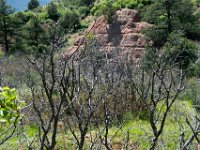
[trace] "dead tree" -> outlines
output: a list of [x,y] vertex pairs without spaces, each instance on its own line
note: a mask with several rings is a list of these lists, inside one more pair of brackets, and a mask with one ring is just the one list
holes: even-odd
[[99,109],[103,102],[104,97],[105,99],[102,79],[102,73],[101,71],[105,64],[105,58],[103,57],[104,53],[99,51],[95,46],[88,46],[94,44],[95,41],[86,41],[88,42],[84,49],[79,50],[71,59],[71,66],[72,74],[70,84],[70,89],[67,94],[68,103],[69,111],[66,110],[67,119],[66,120],[67,124],[67,128],[69,128],[76,142],[76,149],[82,150],[84,146],[86,135],[90,129],[90,127],[94,125],[97,119]]
[[200,140],[198,136],[200,135],[200,118],[196,116],[194,124],[194,126],[188,118],[186,118],[186,122],[192,132],[190,136],[186,139],[185,136],[185,131],[183,130],[181,131],[180,138],[180,149],[183,150],[189,150],[191,146],[195,139],[198,143],[199,145],[200,141]]
[[59,28],[57,24],[53,24],[55,25],[50,25],[51,32],[49,31],[50,36],[46,42],[49,42],[48,47],[48,52],[43,55],[43,54],[38,55],[34,55],[27,59],[29,64],[34,72],[39,76],[41,80],[36,83],[32,81],[29,81],[32,83],[31,87],[33,107],[38,118],[37,122],[39,125],[39,133],[40,149],[42,150],[46,148],[50,150],[54,149],[56,145],[57,132],[58,128],[58,123],[60,119],[61,111],[66,100],[66,95],[68,91],[69,85],[69,77],[71,73],[67,66],[67,60],[63,61],[59,58],[55,56],[56,52],[58,53],[62,46],[64,39],[60,35],[58,31]]
[[[184,89],[185,72],[183,69],[179,68],[179,64],[178,63],[174,63],[174,60],[168,59],[166,59],[164,55],[163,57],[158,50],[154,49],[151,49],[151,53],[154,50],[155,50],[153,54],[151,55],[147,53],[147,55],[150,55],[150,59],[152,60],[147,60],[147,62],[146,63],[144,58],[143,62],[144,62],[143,66],[141,65],[142,70],[146,67],[148,68],[144,69],[143,76],[142,84],[145,83],[146,86],[141,86],[145,89],[138,90],[141,92],[138,92],[140,96],[141,97],[145,98],[145,101],[149,107],[149,120],[153,133],[153,137],[151,140],[151,145],[150,149],[153,150],[156,146],[160,136],[162,133],[170,110],[174,103],[177,99],[181,91],[185,90]],[[149,64],[145,67],[145,63]],[[143,80],[146,79],[146,84]],[[144,93],[143,94],[144,91],[148,91]],[[147,96],[142,96],[142,95],[146,95]],[[162,114],[161,112],[162,109]]]
[[8,126],[6,130],[0,133],[0,145],[2,145],[10,139],[17,135],[16,132],[18,125],[17,121],[19,121],[17,119],[19,118],[15,119],[14,123],[12,125]]
[[[132,83],[130,84],[134,99],[139,105],[135,107],[140,107],[139,111],[142,107],[143,111],[147,111],[147,116],[149,117],[149,121],[153,134],[153,136],[151,140],[151,144],[150,149],[153,150],[157,145],[158,140],[164,129],[167,117],[173,105],[178,98],[179,94],[184,90],[184,83],[186,74],[186,70],[183,70],[180,66],[179,62],[174,62],[173,58],[168,58],[158,50],[155,48],[149,48],[146,52],[143,58],[138,61],[138,65],[136,67],[132,67],[128,62],[126,66],[127,68],[127,75]],[[177,56],[178,58],[178,53]]]
[[[154,136],[151,143],[151,147],[150,149],[154,150],[158,140],[158,139],[162,132],[164,128],[167,117],[168,114],[172,106],[178,97],[179,93],[183,90],[183,83],[184,75],[182,71],[181,70],[178,74],[179,77],[175,80],[179,80],[177,81],[179,82],[175,81],[174,71],[176,71],[171,69],[173,68],[170,68],[164,72],[160,72],[162,68],[158,68],[158,70],[154,70],[151,75],[151,95],[150,100],[151,98],[150,117],[150,124],[153,131]],[[163,115],[158,114],[156,109],[158,108],[159,103],[163,105],[162,108],[166,107]]]

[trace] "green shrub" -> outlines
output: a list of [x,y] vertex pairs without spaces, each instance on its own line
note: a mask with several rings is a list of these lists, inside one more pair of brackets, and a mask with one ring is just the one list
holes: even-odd
[[29,21],[32,15],[32,12],[30,11],[26,12],[18,12],[15,14],[14,15],[14,19],[16,20],[20,20],[22,24],[24,24]]
[[60,23],[61,27],[65,29],[67,32],[67,30],[69,31],[73,30],[72,31],[80,27],[80,23],[79,16],[74,10],[66,10],[63,16],[61,17],[59,21],[60,21]]
[[39,21],[40,19],[43,23],[46,19],[47,17],[48,19],[48,14],[45,12],[41,12],[43,13],[39,13],[38,15]]
[[127,1],[127,3],[125,5],[126,8],[134,9],[133,8],[137,7],[138,3],[137,1]]
[[82,19],[86,17],[90,12],[90,9],[87,7],[83,6],[78,8],[80,9],[78,10],[79,14]]
[[17,119],[19,118],[19,114],[20,104],[17,100],[16,102],[16,93],[15,89],[11,89],[7,87],[5,87],[0,89],[0,121],[3,122],[7,122],[11,123],[12,121]]
[[106,1],[108,0],[104,1],[106,0],[102,1],[99,3],[99,4],[92,8],[91,12],[95,15],[98,16],[104,15],[104,16],[106,19],[108,23],[112,23],[114,19],[115,15],[115,11],[118,9],[114,7],[113,2],[112,0]]
[[198,79],[194,77],[194,78],[189,79],[185,89],[181,95],[180,98],[187,101],[192,101],[192,103],[199,112],[200,110],[200,96],[199,92],[200,90],[200,86],[198,82]]
[[172,62],[177,65],[182,69],[188,69],[191,64],[195,63],[195,60],[196,62],[198,58],[197,54],[198,52],[198,47],[192,42],[181,35],[181,34],[173,32],[169,37],[167,42],[166,42],[164,47],[165,51],[166,58],[170,60]]
[[[139,8],[143,7],[143,6],[151,4],[153,2],[150,0],[114,0],[116,1],[110,0],[111,1],[104,0],[100,0],[99,2],[95,4],[91,10],[91,13],[95,15],[99,15],[99,12],[102,12],[102,10],[105,6],[106,5],[111,2],[113,8],[116,10],[123,8],[131,8],[129,9]],[[109,7],[111,8],[110,5]],[[100,15],[102,15],[101,13]]]
[[199,78],[200,76],[200,60],[198,60],[198,61],[190,66],[188,75],[189,77],[193,77],[194,76]]

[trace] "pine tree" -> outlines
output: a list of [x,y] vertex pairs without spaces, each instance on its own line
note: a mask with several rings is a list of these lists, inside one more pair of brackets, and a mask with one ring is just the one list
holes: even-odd
[[0,39],[2,36],[2,40],[3,38],[1,45],[2,43],[4,47],[6,52],[8,53],[10,48],[9,47],[9,35],[10,37],[13,31],[13,28],[11,27],[12,21],[11,16],[10,16],[13,12],[13,8],[12,10],[11,6],[7,5],[6,1],[4,0],[0,0]]
[[79,28],[80,24],[79,16],[75,11],[71,10],[67,10],[62,17],[61,16],[60,23],[61,27],[65,30],[65,33],[67,33],[67,31],[74,31],[78,26]]
[[30,2],[28,4],[28,9],[31,10],[32,10],[38,7],[39,5],[39,1],[37,0],[30,0]]
[[26,25],[25,28],[24,36],[26,41],[27,47],[28,52],[32,52],[37,51],[37,50],[39,46],[43,41],[44,39],[43,35],[43,31],[41,23],[38,18],[38,17],[33,15],[32,17]]
[[154,0],[152,4],[148,7],[146,11],[146,15],[144,15],[144,20],[155,25],[154,31],[152,33],[154,33],[150,35],[153,40],[157,42],[158,45],[163,45],[166,41],[168,37],[172,32],[176,31],[180,31],[184,33],[185,35],[189,37],[189,36],[197,26],[197,19],[194,14],[194,6],[191,0]]
[[47,8],[48,18],[53,19],[51,20],[57,21],[59,19],[60,15],[58,12],[56,4],[52,3],[50,3]]
[[90,7],[93,5],[94,1],[95,0],[79,0],[79,3],[80,5],[84,5]]
[[157,50],[168,62],[172,58],[174,58],[173,63],[178,64],[181,69],[188,69],[192,63],[194,63],[198,59],[197,52],[198,48],[195,45],[190,39],[198,37],[196,32],[199,27],[198,20],[194,14],[195,10],[194,4],[189,0],[154,0],[152,4],[147,9],[144,18],[146,21],[154,25],[154,27],[145,31],[146,35],[152,39]]

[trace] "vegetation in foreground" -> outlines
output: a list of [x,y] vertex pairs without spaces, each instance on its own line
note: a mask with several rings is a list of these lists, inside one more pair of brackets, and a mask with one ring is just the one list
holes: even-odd
[[[132,113],[127,113],[123,116],[126,121],[124,124],[113,123],[109,130],[109,136],[112,140],[112,146],[116,148],[124,148],[128,146],[133,147],[140,149],[149,149],[150,145],[149,137],[153,136],[150,125],[149,126],[148,118],[137,118],[132,115]],[[195,118],[196,110],[194,109],[191,101],[184,101],[178,100],[174,105],[167,120],[166,125],[158,145],[158,149],[162,149],[164,146],[168,149],[178,149],[180,142],[179,137],[180,139],[180,133],[181,127],[185,129],[187,139],[192,133],[192,132],[188,124],[185,124],[185,117],[186,115],[191,122]],[[24,131],[27,135],[20,134],[21,129],[18,130],[19,135],[10,139],[10,140],[3,145],[1,149],[8,149],[10,146],[9,150],[15,149],[22,148],[22,149],[26,147],[26,138],[32,140],[35,138],[37,131],[37,125],[29,125],[24,127]],[[58,130],[58,144],[55,149],[75,149],[76,147],[75,142],[69,130],[64,128],[64,124],[60,123],[60,127]],[[97,129],[93,128],[88,132],[84,149],[89,149],[91,138],[95,138]],[[38,139],[36,139],[34,145],[37,150],[38,148]],[[197,142],[193,142],[195,143],[191,147],[191,149],[195,149]],[[105,147],[101,146],[100,149],[106,149]],[[101,127],[103,128],[103,124]],[[97,144],[98,146],[98,140]]]

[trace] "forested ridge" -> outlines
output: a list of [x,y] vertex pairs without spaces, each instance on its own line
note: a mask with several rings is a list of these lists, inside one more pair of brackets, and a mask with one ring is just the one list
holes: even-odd
[[10,1],[0,0],[0,137],[0,149],[5,150],[25,149],[30,150],[36,149],[45,150],[105,150],[129,150],[136,149],[141,150],[146,149],[155,150],[159,149],[173,150],[177,149],[184,150],[200,149],[200,45],[200,0],[54,0],[45,5],[37,0],[29,0],[24,11],[17,10],[10,5]]

